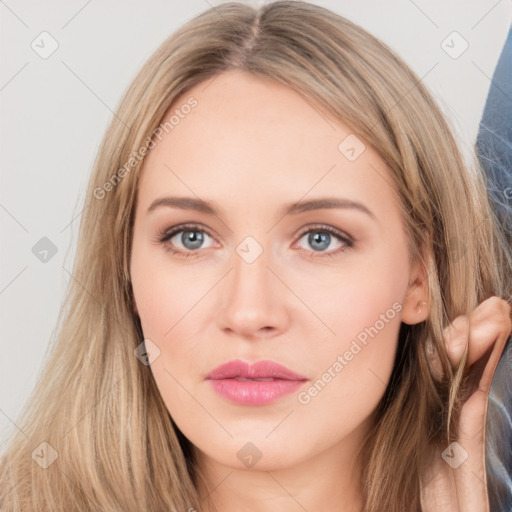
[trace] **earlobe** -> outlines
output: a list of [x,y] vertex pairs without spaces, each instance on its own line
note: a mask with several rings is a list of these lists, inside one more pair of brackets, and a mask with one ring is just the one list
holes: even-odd
[[429,315],[429,310],[428,275],[424,266],[417,262],[415,270],[411,274],[411,280],[403,303],[402,314],[402,322],[412,325],[425,321]]

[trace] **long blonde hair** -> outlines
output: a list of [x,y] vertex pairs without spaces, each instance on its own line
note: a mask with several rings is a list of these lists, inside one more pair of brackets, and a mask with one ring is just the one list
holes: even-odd
[[[319,109],[342,121],[376,150],[389,167],[397,191],[408,236],[411,259],[423,262],[427,273],[431,313],[427,321],[415,326],[401,325],[395,368],[364,448],[364,478],[361,482],[366,512],[420,510],[420,480],[425,460],[434,443],[447,445],[456,435],[456,421],[464,388],[464,362],[454,371],[442,346],[442,328],[457,315],[468,314],[483,300],[492,295],[507,296],[511,270],[510,254],[493,221],[482,173],[475,158],[476,172],[469,172],[443,115],[419,78],[384,44],[352,22],[321,7],[298,1],[278,1],[256,9],[240,3],[224,3],[197,16],[165,41],[146,63],[127,91],[105,135],[88,186],[73,272],[58,324],[58,334],[43,373],[18,422],[24,433],[14,432],[0,468],[0,508],[4,511],[178,511],[199,510],[198,473],[188,440],[178,430],[162,400],[150,370],[133,355],[143,338],[140,321],[133,311],[129,266],[138,178],[144,158],[138,158],[140,148],[147,146],[169,108],[194,85],[229,69],[238,69],[288,85]],[[426,346],[429,341],[438,349],[446,378],[439,384],[433,379],[427,361]],[[46,469],[33,462],[34,449],[50,452],[47,442],[58,456]]]

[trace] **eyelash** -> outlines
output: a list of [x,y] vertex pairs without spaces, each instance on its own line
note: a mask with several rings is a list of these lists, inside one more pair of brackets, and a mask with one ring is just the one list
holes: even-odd
[[[212,238],[215,239],[207,230],[196,224],[182,224],[169,229],[161,231],[158,233],[154,242],[158,244],[164,244],[169,252],[176,256],[185,258],[196,257],[198,250],[183,251],[175,249],[167,242],[177,234],[183,231],[195,231],[205,233]],[[312,232],[328,233],[332,235],[345,245],[335,250],[329,252],[317,251],[311,251],[313,257],[333,257],[354,247],[356,240],[352,237],[330,226],[324,225],[313,225],[302,231],[298,236],[299,241],[305,234]]]

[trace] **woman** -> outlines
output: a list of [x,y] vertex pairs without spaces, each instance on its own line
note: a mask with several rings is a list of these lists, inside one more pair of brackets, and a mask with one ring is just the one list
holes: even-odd
[[441,112],[415,74],[383,44],[352,23],[324,9],[300,2],[276,2],[256,10],[240,4],[225,4],[205,12],[168,39],[148,61],[128,91],[104,139],[89,186],[69,301],[55,353],[22,422],[26,435],[13,440],[2,465],[1,510],[205,510],[335,510],[339,511],[488,510],[482,429],[492,375],[511,329],[509,305],[499,297],[510,296],[510,252],[492,220],[482,175],[468,172]]

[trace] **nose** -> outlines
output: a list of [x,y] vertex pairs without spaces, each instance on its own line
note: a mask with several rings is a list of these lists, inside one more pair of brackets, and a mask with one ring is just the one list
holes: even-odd
[[287,329],[289,322],[289,309],[287,305],[290,293],[280,279],[276,276],[277,272],[274,265],[269,269],[269,259],[265,250],[255,261],[249,262],[235,252],[233,256],[233,267],[224,280],[220,294],[221,305],[217,317],[217,323],[219,328],[246,338],[267,338],[275,336]]

